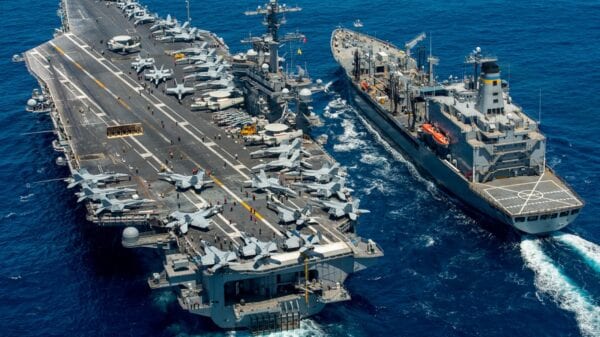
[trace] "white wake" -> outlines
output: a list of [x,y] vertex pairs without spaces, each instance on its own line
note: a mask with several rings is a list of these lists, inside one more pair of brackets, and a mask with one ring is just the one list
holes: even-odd
[[535,275],[535,285],[538,291],[545,293],[550,296],[555,303],[561,308],[574,313],[577,322],[583,336],[600,336],[600,308],[592,303],[588,294],[565,275],[562,271],[543,251],[541,245],[540,240],[536,238],[524,238],[520,244],[521,254],[527,267],[531,269]]
[[599,246],[580,237],[579,236],[567,233],[558,233],[554,235],[553,234],[553,238],[562,243],[570,247],[582,257],[586,263],[598,273],[600,273],[600,246]]
[[381,136],[377,130],[362,116],[352,107],[351,110],[361,122],[371,135],[372,134],[378,144],[380,144],[387,152],[391,154],[394,159],[404,164],[407,168],[413,177],[426,185],[428,191],[433,193],[438,191],[434,183],[422,177],[414,165],[408,160]]

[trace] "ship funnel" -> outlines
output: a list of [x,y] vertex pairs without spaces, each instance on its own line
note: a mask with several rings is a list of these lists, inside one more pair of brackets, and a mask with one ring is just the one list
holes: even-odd
[[476,108],[481,112],[488,115],[502,114],[504,111],[502,86],[499,66],[494,62],[484,62],[481,66],[481,75],[479,79],[479,83],[478,98]]

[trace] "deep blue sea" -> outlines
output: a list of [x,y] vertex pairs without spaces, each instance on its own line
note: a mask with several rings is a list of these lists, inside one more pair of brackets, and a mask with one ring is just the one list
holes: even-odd
[[[328,150],[347,168],[361,205],[373,212],[360,218],[359,234],[375,239],[387,253],[377,266],[352,276],[346,284],[354,298],[343,304],[329,306],[319,315],[303,323],[303,329],[286,335],[336,336],[600,336],[600,246],[600,152],[597,139],[600,132],[600,1],[493,1],[459,0],[443,1],[339,1],[295,0],[305,11],[287,17],[286,31],[302,30],[307,36],[307,43],[292,46],[286,58],[307,66],[311,76],[332,83],[333,93],[316,97],[315,108],[319,113],[336,94],[347,95],[348,87],[330,54],[328,44],[330,33],[337,25],[350,26],[357,17],[365,24],[363,30],[401,46],[422,30],[432,36],[433,53],[442,59],[438,69],[439,79],[462,74],[462,58],[477,46],[498,56],[504,78],[510,76],[512,97],[533,116],[537,117],[540,89],[542,93],[542,128],[549,140],[547,158],[549,163],[588,203],[577,220],[558,238],[532,239],[517,235],[496,235],[485,230],[452,200],[418,172],[362,121],[353,109],[325,117],[326,126],[314,132],[329,134]],[[161,264],[153,251],[134,251],[120,248],[120,231],[95,228],[84,220],[84,211],[61,180],[32,184],[38,181],[66,177],[67,169],[55,166],[50,133],[24,134],[52,129],[48,117],[24,113],[24,105],[36,83],[22,63],[11,63],[10,57],[51,39],[54,27],[58,27],[57,0],[0,0],[2,27],[0,37],[0,253],[0,336],[215,336],[246,335],[221,332],[209,321],[178,310],[173,293],[149,291],[145,278]],[[257,7],[258,1],[191,0],[193,24],[223,36],[233,51],[244,50],[240,38],[264,31],[257,18],[243,17],[242,11]],[[149,7],[163,15],[169,13],[184,19],[185,1],[145,0]],[[299,47],[303,52],[301,56],[294,52]]]

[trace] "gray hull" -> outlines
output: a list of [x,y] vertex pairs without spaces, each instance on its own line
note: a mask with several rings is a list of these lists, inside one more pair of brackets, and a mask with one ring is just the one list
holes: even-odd
[[512,227],[520,231],[532,234],[546,233],[558,230],[564,227],[574,220],[577,215],[570,215],[564,218],[550,219],[543,221],[533,221],[516,222],[512,218],[496,208],[485,199],[471,189],[471,183],[464,178],[449,164],[442,160],[422,142],[414,137],[401,125],[395,120],[388,117],[389,113],[380,109],[371,99],[355,86],[351,79],[346,77],[352,88],[350,92],[352,100],[359,109],[359,113],[365,116],[370,124],[376,128],[384,138],[388,140],[396,148],[406,155],[409,160],[417,166],[419,170],[427,175],[447,191],[467,205],[475,212],[484,216],[483,220],[501,230]]

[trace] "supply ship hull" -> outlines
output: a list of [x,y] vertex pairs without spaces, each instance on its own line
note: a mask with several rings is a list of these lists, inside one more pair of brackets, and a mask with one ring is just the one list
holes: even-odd
[[[374,128],[396,148],[402,152],[419,170],[452,195],[460,200],[473,212],[482,216],[483,221],[494,226],[509,226],[530,234],[544,234],[564,228],[576,218],[584,202],[549,168],[544,166],[543,172],[539,175],[531,175],[499,178],[484,182],[474,182],[471,172],[465,172],[445,154],[451,153],[448,148],[459,147],[460,143],[442,147],[427,138],[420,126],[433,119],[436,109],[439,114],[439,108],[431,101],[431,97],[448,95],[448,88],[437,84],[428,85],[425,74],[415,76],[409,99],[414,113],[392,112],[394,102],[390,98],[390,89],[380,86],[389,69],[384,70],[379,78],[374,81],[368,70],[375,71],[376,64],[357,73],[355,67],[357,50],[368,50],[373,59],[379,52],[386,57],[393,55],[409,58],[406,53],[389,43],[355,31],[340,28],[333,31],[331,39],[331,49],[335,60],[344,70],[347,80],[351,85],[350,96],[359,111]],[[372,90],[366,89],[365,83],[369,83]],[[451,126],[446,133],[452,133]]]

